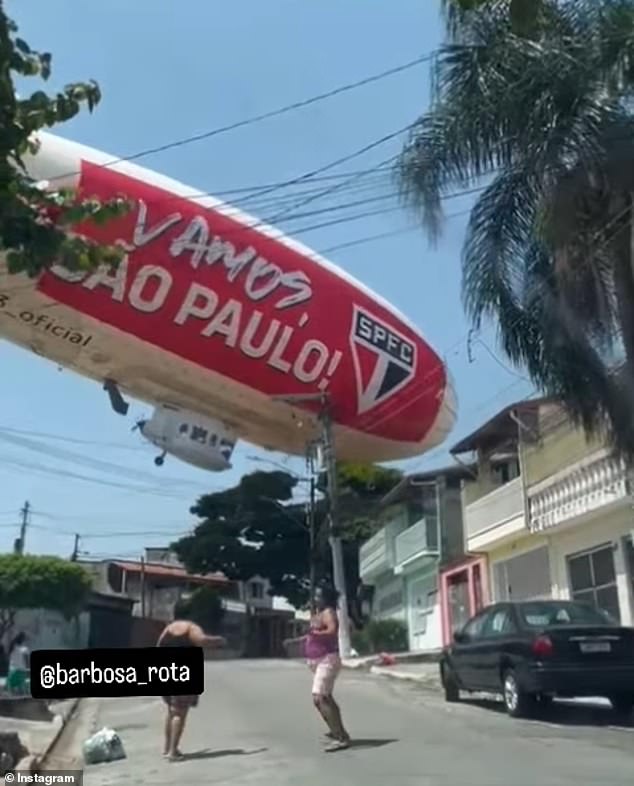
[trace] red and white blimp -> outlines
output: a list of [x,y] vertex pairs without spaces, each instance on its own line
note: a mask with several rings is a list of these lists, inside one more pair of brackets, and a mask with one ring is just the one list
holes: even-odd
[[314,395],[328,394],[338,458],[353,461],[390,461],[416,456],[442,442],[455,422],[455,398],[446,367],[413,324],[381,298],[340,269],[290,237],[227,204],[139,166],[55,136],[42,133],[40,151],[26,163],[31,176],[48,189],[71,188],[84,198],[125,196],[133,206],[126,215],[103,226],[81,226],[76,230],[97,242],[124,244],[128,255],[117,268],[77,274],[55,265],[37,280],[9,274],[0,266],[0,336],[103,384],[116,411],[126,413],[125,394],[156,406],[155,415],[139,424],[144,435],[162,450],[199,466],[217,471],[228,467],[238,438],[272,450],[301,455],[320,432]]

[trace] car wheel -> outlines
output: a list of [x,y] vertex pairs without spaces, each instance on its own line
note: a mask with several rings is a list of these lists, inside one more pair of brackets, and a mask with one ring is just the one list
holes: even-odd
[[446,701],[452,703],[458,702],[460,699],[460,692],[458,684],[452,669],[447,663],[443,663],[441,667],[441,677]]
[[522,690],[514,670],[510,668],[504,672],[503,679],[503,698],[506,710],[509,716],[516,718],[528,716],[534,708],[535,702],[535,697]]
[[618,694],[616,695],[610,696],[610,701],[615,712],[619,716],[623,718],[628,718],[631,716],[634,705],[634,696],[627,694]]

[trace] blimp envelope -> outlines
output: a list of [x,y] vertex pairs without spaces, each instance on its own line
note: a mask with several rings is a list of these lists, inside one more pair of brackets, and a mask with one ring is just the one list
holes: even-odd
[[388,461],[417,455],[442,442],[454,423],[456,403],[445,364],[426,342],[418,329],[390,304],[331,263],[279,231],[226,204],[134,164],[54,136],[42,134],[40,151],[27,163],[30,174],[46,188],[72,188],[83,198],[125,196],[132,206],[127,214],[102,226],[84,224],[74,229],[94,241],[125,246],[127,255],[117,269],[73,273],[56,265],[35,282],[0,272],[0,332],[9,339],[97,381],[114,380],[122,390],[143,401],[197,412],[224,422],[241,438],[266,448],[301,454],[318,429],[314,405],[297,403],[296,397],[327,392],[334,424],[337,454],[343,460]]

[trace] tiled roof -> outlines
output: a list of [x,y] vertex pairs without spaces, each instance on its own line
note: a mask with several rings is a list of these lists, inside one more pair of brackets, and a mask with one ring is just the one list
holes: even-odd
[[144,563],[132,561],[126,561],[114,560],[111,564],[115,565],[126,571],[138,573],[144,571],[147,576],[181,579],[192,582],[219,585],[227,585],[231,583],[229,579],[221,573],[217,573],[205,575],[188,573],[184,568],[177,566],[173,566],[162,564]]

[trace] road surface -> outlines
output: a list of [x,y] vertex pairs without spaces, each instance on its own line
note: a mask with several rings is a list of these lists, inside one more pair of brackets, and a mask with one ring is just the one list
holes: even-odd
[[168,763],[161,758],[163,707],[160,699],[109,699],[101,702],[97,724],[115,727],[120,733],[128,755],[127,760],[85,768],[84,786],[124,786],[166,784],[230,784],[234,786],[384,786],[391,783],[406,786],[570,786],[578,784],[631,785],[634,775],[634,728],[610,727],[611,717],[607,710],[562,707],[547,722],[510,720],[495,703],[446,705],[438,695],[364,674],[344,673],[337,690],[347,725],[357,744],[349,751],[325,755],[321,743],[322,726],[312,710],[309,693],[310,679],[304,667],[294,662],[236,661],[206,663],[206,690],[197,709],[192,712],[181,746],[186,760]]

